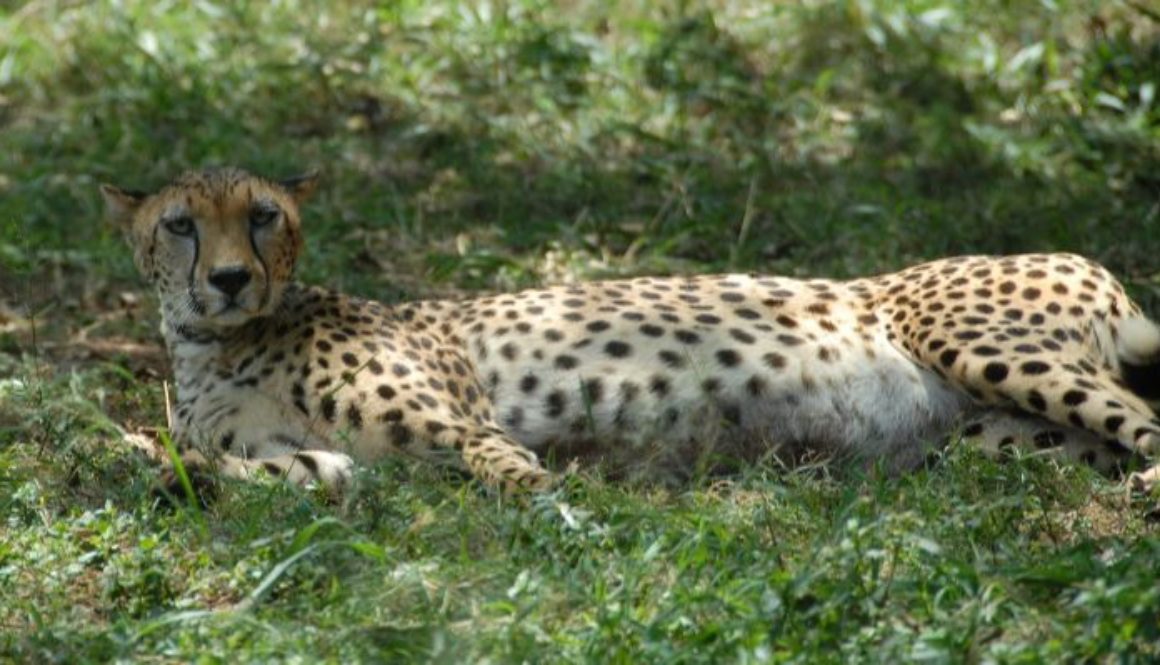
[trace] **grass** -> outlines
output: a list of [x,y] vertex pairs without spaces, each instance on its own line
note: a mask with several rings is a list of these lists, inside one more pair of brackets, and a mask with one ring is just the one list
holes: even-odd
[[277,176],[320,167],[327,185],[308,211],[303,278],[386,300],[486,291],[609,275],[737,269],[840,276],[870,273],[949,253],[1075,250],[1107,263],[1154,316],[1159,311],[1160,105],[1160,16],[1141,2],[937,3],[916,0],[789,3],[675,2],[320,3],[289,0],[279,3],[0,3],[0,515],[0,659],[43,662],[332,660],[679,662],[1150,662],[1160,658],[1160,546],[1152,504],[1087,471],[1030,458],[999,465],[957,448],[933,467],[897,479],[845,470],[754,468],[741,476],[669,486],[605,481],[595,470],[572,475],[557,495],[504,501],[461,478],[397,460],[361,472],[353,492],[339,499],[271,484],[226,484],[211,507],[171,506],[155,495],[157,469],[121,443],[123,433],[164,426],[164,361],[155,330],[155,313],[119,237],[101,222],[98,182],[154,187],[186,167],[228,162]]

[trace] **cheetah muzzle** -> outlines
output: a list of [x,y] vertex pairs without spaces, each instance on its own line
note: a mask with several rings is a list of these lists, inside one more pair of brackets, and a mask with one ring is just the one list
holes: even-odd
[[[544,490],[553,482],[536,453],[585,450],[611,462],[637,460],[658,446],[685,462],[707,443],[731,455],[803,450],[882,461],[896,471],[919,465],[935,442],[966,437],[993,455],[1017,447],[1081,461],[1108,472],[1160,448],[1160,328],[1146,318],[1113,276],[1094,261],[1075,255],[967,256],[934,261],[876,277],[839,281],[741,274],[633,279],[554,287],[462,301],[427,301],[388,306],[291,281],[302,246],[299,207],[316,187],[313,175],[280,182],[229,169],[190,172],[153,194],[102,186],[109,213],[126,230],[138,267],[160,295],[161,329],[172,358],[177,388],[173,432],[184,455],[207,457],[227,476],[274,475],[341,488],[354,466],[397,453],[458,466],[502,490]],[[1133,476],[1133,484],[1146,489],[1158,483],[1155,467]]]

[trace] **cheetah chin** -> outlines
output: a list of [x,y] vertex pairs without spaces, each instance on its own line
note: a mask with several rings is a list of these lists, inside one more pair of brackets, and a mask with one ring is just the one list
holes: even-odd
[[[359,464],[397,453],[465,468],[487,484],[507,491],[548,489],[553,481],[538,459],[584,454],[617,469],[659,453],[687,466],[764,457],[842,456],[902,471],[917,465],[933,447],[963,438],[998,456],[1014,448],[1085,462],[1112,474],[1154,452],[1160,439],[1160,332],[1105,268],[1073,254],[958,257],[932,261],[887,274],[843,281],[746,274],[649,277],[553,287],[459,301],[425,301],[389,305],[291,281],[303,243],[299,208],[316,187],[315,175],[275,181],[230,168],[190,172],[152,194],[102,186],[110,216],[124,228],[140,271],[159,293],[162,331],[173,361],[177,390],[173,432],[184,455],[201,457],[232,477],[283,476],[293,482],[342,487]],[[1154,467],[1131,477],[1142,490],[1157,485]]]

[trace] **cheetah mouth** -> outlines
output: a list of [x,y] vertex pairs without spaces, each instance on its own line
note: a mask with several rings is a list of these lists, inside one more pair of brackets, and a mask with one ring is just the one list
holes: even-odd
[[254,317],[260,314],[262,309],[260,305],[250,306],[236,299],[231,299],[220,304],[210,317],[215,323],[229,325],[241,323]]
[[220,311],[210,318],[212,326],[220,328],[229,328],[242,325],[253,319],[255,315],[247,312],[239,308],[234,307],[227,310]]

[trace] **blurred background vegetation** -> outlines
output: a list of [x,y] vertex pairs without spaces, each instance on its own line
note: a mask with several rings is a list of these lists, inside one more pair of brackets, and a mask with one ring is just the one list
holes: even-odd
[[320,167],[328,182],[309,212],[307,278],[389,299],[466,288],[496,289],[606,274],[736,269],[843,276],[891,269],[915,261],[954,253],[1071,250],[1094,256],[1134,282],[1137,296],[1155,298],[1160,222],[1160,11],[1145,1],[861,0],[798,3],[677,1],[317,2],[286,0],[279,2],[42,2],[0,3],[0,269],[10,299],[41,293],[40,279],[28,294],[12,293],[14,283],[48,269],[85,274],[84,287],[134,280],[128,254],[101,220],[97,182],[152,188],[188,167],[233,163],[274,176]]

